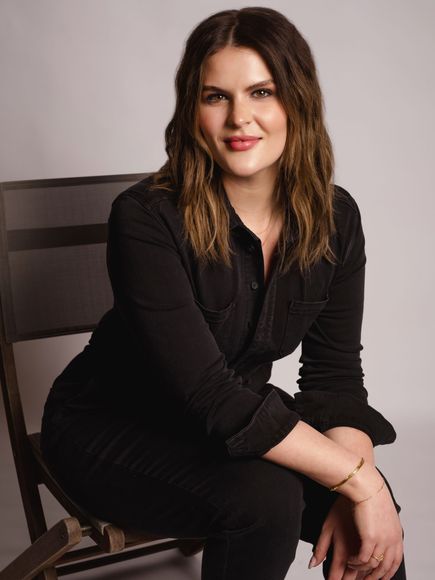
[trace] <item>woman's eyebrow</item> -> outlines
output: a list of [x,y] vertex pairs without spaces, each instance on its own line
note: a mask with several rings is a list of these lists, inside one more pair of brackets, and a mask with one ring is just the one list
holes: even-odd
[[[261,81],[249,86],[246,90],[252,90],[263,87],[264,86],[269,84],[270,83],[274,83],[273,79],[266,79],[268,80]],[[228,92],[226,90],[216,86],[212,85],[204,85],[202,91],[209,90],[224,92]]]

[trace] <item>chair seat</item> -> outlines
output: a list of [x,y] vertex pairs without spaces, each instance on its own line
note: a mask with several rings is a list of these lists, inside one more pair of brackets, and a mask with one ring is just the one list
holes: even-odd
[[83,508],[67,495],[49,469],[41,453],[40,440],[40,433],[36,432],[28,435],[29,442],[35,459],[38,465],[41,482],[45,484],[63,507],[80,521],[85,530],[105,552],[116,552],[128,547],[135,545],[162,539],[168,539],[164,536],[154,535],[131,529],[122,529],[118,526],[112,523],[101,519],[91,514]]

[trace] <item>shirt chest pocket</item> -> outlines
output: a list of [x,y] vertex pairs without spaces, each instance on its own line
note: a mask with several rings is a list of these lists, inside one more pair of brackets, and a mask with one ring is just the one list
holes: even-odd
[[314,321],[327,304],[329,300],[328,295],[325,299],[318,301],[309,301],[291,300],[288,306],[286,317],[285,327],[283,336],[279,350],[279,355],[283,357],[293,352],[297,347]]
[[200,309],[221,351],[227,353],[230,346],[232,319],[231,314],[236,305],[235,300],[223,309],[219,310],[214,310],[206,307],[201,303],[195,299],[196,304]]

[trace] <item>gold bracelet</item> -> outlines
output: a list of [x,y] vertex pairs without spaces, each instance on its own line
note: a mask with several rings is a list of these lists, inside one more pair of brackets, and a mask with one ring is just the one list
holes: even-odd
[[373,497],[382,490],[385,484],[385,480],[383,480],[383,482],[381,486],[377,491],[376,493],[362,500],[355,502],[353,502],[354,504],[353,508],[354,507],[358,504],[364,502]]
[[339,487],[345,483],[352,477],[357,473],[364,463],[364,457],[361,457],[361,459],[359,463],[355,469],[344,479],[339,483],[333,487],[329,488],[330,491],[334,491]]

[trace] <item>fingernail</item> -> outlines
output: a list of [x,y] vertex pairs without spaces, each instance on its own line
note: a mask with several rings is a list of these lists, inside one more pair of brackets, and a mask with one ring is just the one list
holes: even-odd
[[317,564],[317,561],[314,555],[313,555],[310,560],[308,566],[309,570],[310,569]]

